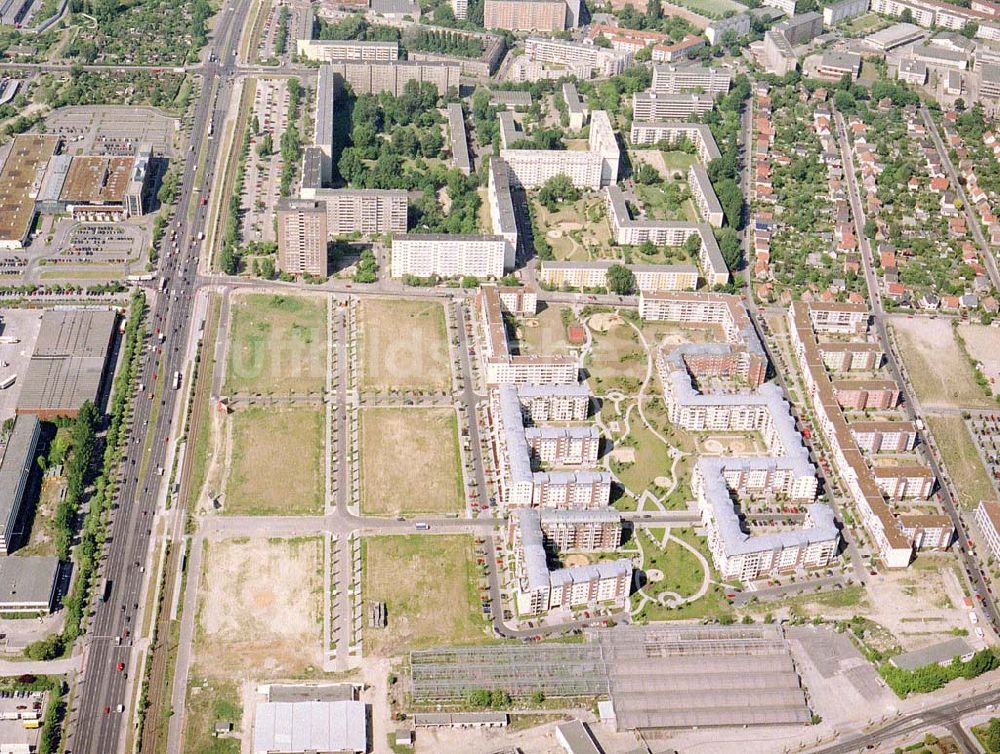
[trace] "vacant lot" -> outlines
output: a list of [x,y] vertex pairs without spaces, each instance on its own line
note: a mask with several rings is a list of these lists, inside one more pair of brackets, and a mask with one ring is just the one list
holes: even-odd
[[296,407],[292,408],[251,408],[235,412],[230,418],[232,447],[225,496],[225,512],[229,514],[282,515],[321,513],[323,508],[324,467],[322,461],[324,414],[319,408]]
[[984,325],[964,323],[959,325],[959,333],[964,341],[970,356],[982,365],[984,375],[989,382],[991,391],[995,395],[1000,395],[1000,329]]
[[206,543],[200,589],[194,660],[196,672],[209,679],[256,680],[310,675],[321,663],[322,627],[321,605],[323,548],[321,539],[317,537],[282,540],[250,539]]
[[933,320],[926,318],[893,318],[892,325],[911,382],[923,407],[930,408],[934,406],[963,407],[991,406],[990,402],[975,381],[971,368],[956,342],[950,321],[941,319]]
[[363,390],[421,390],[444,391],[450,388],[450,370],[448,346],[443,305],[434,301],[367,299],[359,304],[361,364],[362,373],[361,386]]
[[972,439],[961,416],[944,416],[926,415],[925,417],[935,441],[942,455],[946,471],[958,492],[959,502],[965,507],[971,510],[982,500],[992,500],[995,496],[995,492]]
[[457,420],[454,410],[434,408],[369,408],[363,410],[361,418],[362,468],[362,511],[373,514],[421,513],[442,513],[462,510],[463,504],[462,472],[457,442]]
[[326,298],[264,294],[234,295],[231,305],[231,320],[224,392],[229,394],[242,393],[304,393],[322,391],[325,382],[327,342]]
[[364,578],[362,595],[365,602],[381,601],[386,603],[387,626],[381,629],[365,628],[364,643],[366,654],[387,657],[398,655],[408,650],[444,644],[468,643],[485,638],[485,621],[480,615],[476,568],[472,555],[472,538],[464,535],[409,535],[411,536],[369,537],[364,540]]
[[240,754],[240,742],[238,738],[216,738],[214,731],[214,724],[219,720],[232,722],[235,730],[239,730],[242,714],[238,687],[235,683],[226,681],[212,681],[199,677],[191,680],[188,688],[187,709],[185,717],[184,750],[189,754]]

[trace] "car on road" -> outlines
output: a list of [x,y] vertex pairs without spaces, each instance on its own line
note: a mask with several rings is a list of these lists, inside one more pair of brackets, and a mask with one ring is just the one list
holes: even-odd
[[118,662],[116,668],[118,672],[122,672],[124,670],[125,666],[123,662]]

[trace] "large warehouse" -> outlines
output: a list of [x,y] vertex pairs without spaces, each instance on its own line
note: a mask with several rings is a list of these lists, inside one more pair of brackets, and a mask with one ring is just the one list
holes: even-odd
[[45,614],[50,613],[55,603],[60,571],[60,562],[57,557],[34,556],[15,556],[0,559],[0,612],[7,614],[15,613],[24,614]]
[[261,702],[257,704],[255,717],[253,750],[255,754],[304,754],[308,752],[342,752],[359,753],[367,751],[367,724],[365,704],[359,701],[304,701],[300,702]]
[[34,461],[40,434],[40,423],[37,417],[28,415],[15,418],[14,427],[6,442],[0,462],[0,552],[6,554],[11,551],[15,534],[18,530],[17,524],[30,475],[34,465]]
[[75,417],[82,403],[88,400],[97,403],[108,371],[108,357],[113,341],[118,314],[110,310],[80,310],[46,311],[42,318],[39,333],[23,385],[16,410],[17,414],[34,414],[43,420],[61,416]]

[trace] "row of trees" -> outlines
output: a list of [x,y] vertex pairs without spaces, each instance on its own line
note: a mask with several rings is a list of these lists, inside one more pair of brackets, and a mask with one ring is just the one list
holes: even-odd
[[910,671],[899,668],[889,663],[879,666],[879,673],[896,694],[902,698],[914,693],[928,693],[941,688],[949,682],[958,678],[971,679],[997,668],[1000,664],[997,656],[991,648],[986,648],[975,653],[972,658],[964,662],[957,657],[947,665],[932,664]]
[[473,59],[481,57],[485,49],[482,41],[477,37],[453,31],[416,27],[412,33],[408,33],[405,38],[405,43],[408,48],[415,50],[464,57]]
[[97,434],[100,418],[93,402],[87,401],[81,407],[79,413],[72,426],[69,443],[70,449],[67,456],[63,448],[58,450],[66,456],[64,469],[67,484],[66,493],[56,508],[54,522],[56,530],[54,538],[57,556],[62,560],[68,560],[80,506],[92,477],[96,462],[98,449]]

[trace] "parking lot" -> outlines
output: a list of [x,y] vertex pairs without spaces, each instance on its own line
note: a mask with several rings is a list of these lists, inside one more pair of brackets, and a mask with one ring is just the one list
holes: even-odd
[[[41,692],[13,691],[0,691],[0,739],[6,745],[27,744],[33,752],[36,749],[40,731],[40,721],[44,713],[45,694]],[[37,727],[25,727],[27,725]]]
[[73,225],[66,233],[65,243],[61,245],[60,250],[53,262],[93,262],[111,264],[124,264],[138,259],[144,243],[148,243],[148,233],[145,228],[136,225],[116,224],[88,224],[84,225]]
[[30,309],[1,309],[0,314],[0,322],[2,326],[0,333],[3,339],[16,338],[20,342],[14,343],[0,342],[0,386],[12,376],[16,377],[14,383],[0,392],[0,422],[14,416],[17,402],[21,389],[21,383],[18,378],[24,376],[39,333],[42,311]]
[[139,145],[149,144],[155,154],[171,155],[173,136],[178,124],[177,120],[161,114],[151,108],[113,107],[72,107],[61,109],[46,119],[48,133],[64,136],[63,152],[71,154],[112,155],[132,155]]
[[[262,135],[252,139],[249,161],[241,202],[242,234],[243,241],[276,241],[273,221],[274,210],[280,195],[280,177],[282,166],[280,151],[281,138],[287,126],[289,93],[285,81],[262,79],[257,82],[254,98],[253,114],[258,120]],[[257,149],[264,132],[270,133],[273,148],[270,156],[258,157]]]

